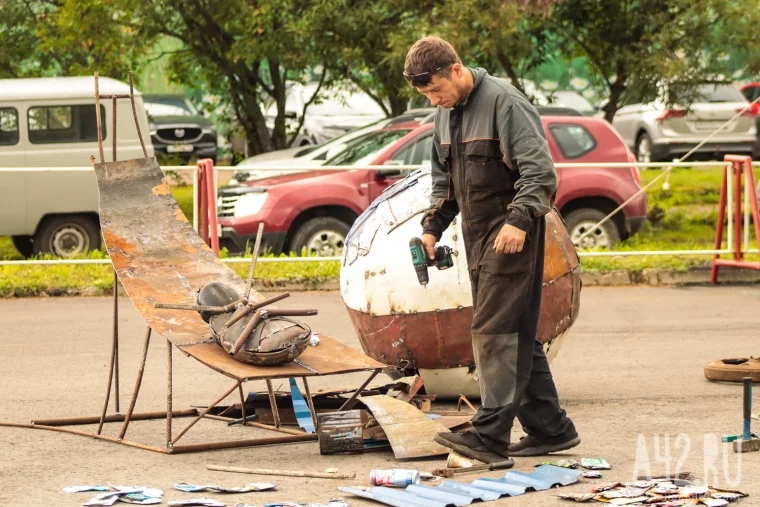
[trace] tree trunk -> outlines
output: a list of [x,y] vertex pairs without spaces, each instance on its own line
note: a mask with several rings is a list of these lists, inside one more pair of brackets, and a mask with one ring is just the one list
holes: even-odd
[[525,92],[519,79],[510,60],[503,52],[499,51],[496,56],[499,62],[502,66],[512,81],[513,85],[522,93],[525,95]]
[[618,73],[614,82],[609,87],[609,99],[604,108],[606,120],[611,123],[616,113],[619,108],[619,104],[621,97],[627,86],[626,83],[627,77],[625,73]]

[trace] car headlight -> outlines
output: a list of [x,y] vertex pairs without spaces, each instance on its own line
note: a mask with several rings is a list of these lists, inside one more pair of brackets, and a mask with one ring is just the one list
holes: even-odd
[[254,215],[258,213],[263,207],[268,195],[268,192],[255,192],[241,195],[236,204],[234,215],[236,218]]

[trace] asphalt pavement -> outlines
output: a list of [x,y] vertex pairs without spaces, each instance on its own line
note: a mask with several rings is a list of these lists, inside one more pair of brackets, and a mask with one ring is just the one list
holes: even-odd
[[[574,420],[582,438],[582,445],[555,458],[603,457],[613,466],[601,481],[628,481],[638,474],[687,471],[715,486],[740,489],[754,496],[760,494],[760,452],[739,456],[719,442],[721,435],[738,433],[742,426],[742,394],[740,385],[714,383],[704,379],[703,364],[718,358],[760,355],[760,286],[670,288],[584,288],[579,318],[567,337],[552,367],[564,408]],[[369,485],[369,471],[374,468],[414,468],[427,472],[443,465],[443,459],[398,462],[389,450],[348,456],[321,456],[316,442],[169,456],[72,435],[26,429],[0,428],[0,505],[82,505],[92,494],[63,494],[64,486],[88,484],[143,485],[164,489],[164,502],[205,496],[226,502],[261,505],[278,501],[325,502],[341,496],[352,506],[377,504],[343,494],[337,488],[342,485]],[[0,299],[0,421],[28,423],[31,419],[100,415],[105,392],[111,340],[111,298],[76,298]],[[174,351],[174,409],[206,405],[231,385],[231,380]],[[359,344],[338,292],[299,293],[280,304],[284,307],[318,307],[320,314],[307,320],[315,330],[359,349]],[[145,325],[127,297],[120,297],[120,409],[126,412],[143,345]],[[166,410],[165,339],[154,335],[150,344],[146,368],[136,412]],[[330,468],[357,473],[356,479],[344,480],[254,476],[207,471],[207,463],[241,467],[320,471]],[[186,443],[271,436],[262,430],[229,426],[219,421],[203,420],[182,439]],[[227,495],[205,493],[192,495],[170,489],[178,482],[239,486],[252,482],[275,482],[277,491]],[[557,493],[586,491],[601,480],[591,480],[570,487],[499,500],[498,505],[527,506],[563,505]],[[162,447],[165,421],[133,422],[126,438]],[[358,386],[364,377],[361,373],[313,380],[311,388]],[[545,458],[516,458],[516,470],[530,471]],[[120,424],[107,424],[103,434],[118,436]],[[470,480],[501,475],[493,472],[463,476]],[[248,390],[265,390],[263,382],[247,384]],[[737,505],[755,505],[753,497],[741,500]],[[175,420],[175,432],[189,420]],[[275,387],[285,387],[284,381],[275,381]]]

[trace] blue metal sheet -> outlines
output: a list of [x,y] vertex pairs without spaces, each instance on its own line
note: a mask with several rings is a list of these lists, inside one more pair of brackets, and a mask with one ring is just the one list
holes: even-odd
[[475,500],[484,501],[491,501],[499,499],[502,495],[499,493],[492,490],[479,488],[471,484],[461,482],[447,479],[448,480],[443,480],[439,486],[439,489],[450,492],[468,495]]
[[505,496],[518,496],[530,491],[543,491],[555,486],[565,486],[577,482],[581,472],[550,465],[541,465],[536,471],[529,473],[510,471],[501,479],[479,478],[470,484],[451,480],[443,480],[438,487],[411,485],[404,490],[385,487],[359,488],[341,487],[341,491],[373,500],[395,507],[464,507],[475,501],[493,501]]
[[315,433],[315,429],[311,412],[296,383],[295,378],[290,378],[289,381],[290,382],[291,396],[295,414],[299,427],[308,433]]
[[433,487],[421,485],[410,485],[406,488],[406,492],[413,494],[419,497],[445,502],[451,503],[459,507],[463,507],[469,505],[473,502],[474,497],[460,493],[441,489],[437,487]]
[[346,487],[339,487],[340,491],[380,502],[393,507],[458,507],[453,504],[420,497],[406,491],[387,487],[360,488]]

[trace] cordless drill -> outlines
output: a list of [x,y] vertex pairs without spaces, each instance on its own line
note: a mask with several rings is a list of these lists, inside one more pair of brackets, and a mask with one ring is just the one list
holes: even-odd
[[430,259],[421,238],[417,237],[413,237],[409,243],[413,265],[417,275],[420,285],[426,286],[429,281],[428,266],[435,266],[440,270],[448,269],[453,266],[452,249],[447,246],[437,246],[435,249],[435,259]]

